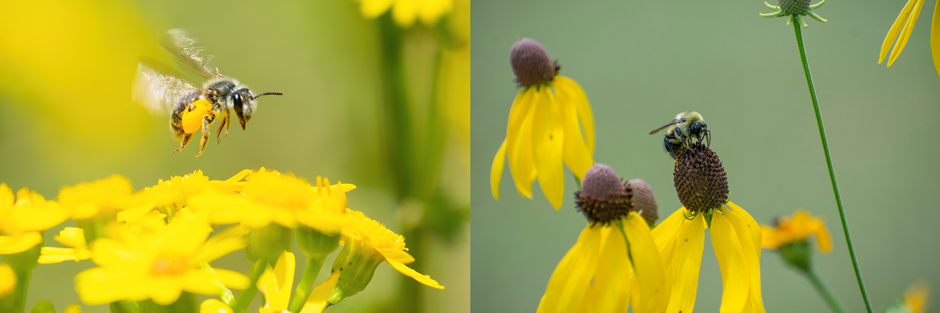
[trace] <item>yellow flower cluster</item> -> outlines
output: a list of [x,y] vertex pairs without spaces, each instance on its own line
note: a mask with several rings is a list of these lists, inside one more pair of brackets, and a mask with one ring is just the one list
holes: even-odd
[[[160,181],[154,185],[135,192],[127,179],[117,175],[104,179],[63,188],[56,201],[47,200],[37,193],[22,188],[15,196],[7,184],[0,184],[0,254],[24,253],[42,243],[42,232],[72,217],[80,227],[66,227],[55,238],[63,247],[42,247],[40,255],[31,264],[46,264],[91,259],[97,266],[75,275],[76,289],[83,302],[90,305],[124,302],[165,306],[184,301],[186,294],[218,295],[222,301],[213,299],[202,304],[203,311],[230,311],[234,298],[228,288],[245,289],[256,283],[249,277],[238,272],[210,267],[209,262],[239,249],[250,247],[251,233],[273,226],[289,231],[298,228],[319,232],[334,240],[333,248],[341,238],[346,245],[355,245],[359,251],[386,262],[404,274],[434,288],[443,288],[433,280],[412,270],[403,264],[415,261],[405,251],[404,238],[390,231],[361,213],[347,208],[346,193],[356,187],[350,184],[331,184],[327,179],[318,177],[314,186],[301,178],[262,168],[256,171],[245,170],[226,180],[211,180],[200,171]],[[293,277],[293,255],[283,250],[275,271],[280,274],[267,273],[254,277],[260,290],[268,296],[265,307],[278,312],[286,309]],[[14,279],[3,279],[0,285],[0,298],[13,292],[17,285]],[[17,265],[1,263],[0,277],[16,277]],[[319,289],[319,301],[324,302],[333,292],[335,277],[328,291]],[[293,238],[280,236],[271,246],[290,246]],[[227,224],[236,224],[219,231],[214,228]],[[278,289],[279,296],[267,294]]]

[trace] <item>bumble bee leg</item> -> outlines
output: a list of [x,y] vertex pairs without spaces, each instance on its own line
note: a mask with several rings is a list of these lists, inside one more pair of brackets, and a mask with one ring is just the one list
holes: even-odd
[[685,134],[682,133],[681,129],[677,127],[675,130],[679,135],[679,138],[683,144],[683,146],[688,146],[688,144],[685,139]]
[[706,139],[707,146],[710,147],[710,130],[706,130],[704,136]]
[[181,140],[180,144],[180,148],[172,152],[174,152],[175,153],[181,151],[188,143],[192,138],[193,136],[193,134],[184,134]]
[[230,116],[228,110],[226,110],[225,113],[225,119],[227,122],[226,126],[226,130],[225,134],[227,138],[228,135],[229,128],[231,125]]
[[203,152],[207,144],[209,137],[211,133],[209,125],[213,120],[210,116],[203,116],[202,136],[200,142],[200,149],[195,158],[198,158]]

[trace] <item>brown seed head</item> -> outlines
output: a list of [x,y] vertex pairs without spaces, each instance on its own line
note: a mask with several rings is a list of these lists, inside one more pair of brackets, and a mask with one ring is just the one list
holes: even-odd
[[635,210],[640,211],[640,214],[647,222],[651,226],[655,223],[658,218],[658,207],[656,199],[649,185],[644,181],[640,179],[632,179],[624,184],[627,193],[631,195],[631,203],[634,209]]
[[578,208],[592,224],[597,223],[608,223],[627,214],[632,208],[629,197],[623,184],[618,176],[609,166],[598,163],[591,167],[585,175],[582,184],[582,190],[575,193]]
[[528,38],[524,38],[515,42],[511,51],[510,61],[517,81],[521,86],[527,87],[535,85],[541,85],[549,82],[554,78],[556,67],[543,47],[539,43],[532,39]]
[[809,12],[810,0],[778,0],[778,4],[781,10],[789,14],[796,15],[805,15]]
[[698,143],[693,143],[688,149],[684,149],[677,157],[674,172],[674,185],[681,203],[688,209],[692,211],[702,212],[721,207],[728,201],[729,190],[726,175],[721,162],[716,154],[705,145]]

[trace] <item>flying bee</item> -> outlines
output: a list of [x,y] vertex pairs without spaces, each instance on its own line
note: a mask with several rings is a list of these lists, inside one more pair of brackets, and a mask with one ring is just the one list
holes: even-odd
[[223,75],[211,62],[212,56],[205,53],[187,33],[180,29],[170,29],[161,44],[181,63],[206,81],[200,85],[196,83],[166,64],[153,58],[142,56],[139,62],[132,91],[132,99],[146,107],[152,114],[161,114],[170,113],[170,129],[175,139],[180,141],[180,147],[173,152],[180,152],[189,142],[197,130],[203,130],[197,158],[202,154],[206,146],[211,132],[209,127],[217,118],[221,118],[221,123],[216,131],[217,143],[221,140],[220,135],[224,127],[227,137],[230,124],[230,110],[235,112],[236,117],[243,130],[257,108],[257,97],[268,95],[282,95],[282,93],[272,92],[257,94],[236,79]]
[[692,111],[687,111],[678,114],[673,121],[654,130],[649,133],[651,135],[655,134],[664,129],[667,129],[664,138],[664,146],[666,150],[674,160],[681,153],[682,149],[693,143],[695,139],[697,144],[706,139],[706,145],[710,147],[710,131],[706,129],[706,125],[703,118],[699,113]]

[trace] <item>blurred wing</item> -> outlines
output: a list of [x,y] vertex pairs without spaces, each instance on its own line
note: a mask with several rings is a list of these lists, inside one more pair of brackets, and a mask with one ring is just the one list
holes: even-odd
[[196,45],[196,41],[189,37],[187,33],[181,29],[172,29],[167,32],[167,36],[162,40],[161,44],[182,63],[195,72],[207,78],[221,76],[218,70],[212,63],[212,55],[206,54],[203,48]]
[[656,129],[655,129],[648,134],[652,135],[657,133],[661,130],[673,125],[684,122],[686,120],[684,119],[677,119],[673,121]]
[[155,59],[147,57],[141,57],[137,70],[132,90],[132,99],[145,107],[153,114],[165,114],[171,112],[181,97],[197,90],[193,83],[183,78],[182,74],[165,64]]

